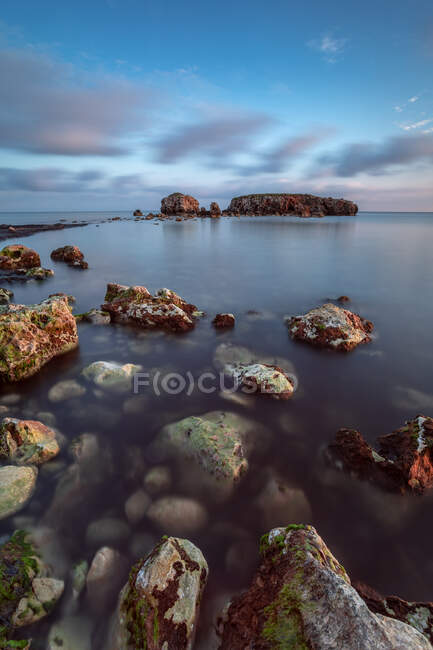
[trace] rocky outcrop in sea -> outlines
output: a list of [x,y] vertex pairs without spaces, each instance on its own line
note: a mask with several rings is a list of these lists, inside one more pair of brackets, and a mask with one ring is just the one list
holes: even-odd
[[358,210],[358,206],[351,201],[343,199],[336,199],[329,197],[321,197],[308,194],[292,194],[282,193],[280,194],[253,194],[233,198],[226,212],[229,214],[252,215],[296,215],[302,217],[345,216],[355,215]]

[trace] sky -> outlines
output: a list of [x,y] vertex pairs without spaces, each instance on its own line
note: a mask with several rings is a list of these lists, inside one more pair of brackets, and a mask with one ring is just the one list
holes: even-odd
[[159,209],[161,197],[176,191],[192,194],[205,206],[215,199],[225,208],[234,195],[267,192],[306,192],[355,200],[362,210],[433,211],[433,3],[429,0],[364,0],[356,3],[339,0],[101,0],[65,2],[49,0],[1,0],[0,11],[0,211],[47,211]]

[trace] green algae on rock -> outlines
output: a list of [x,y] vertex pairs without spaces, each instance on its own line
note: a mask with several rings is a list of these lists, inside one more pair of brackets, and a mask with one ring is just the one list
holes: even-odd
[[38,471],[34,466],[21,466],[9,465],[0,467],[0,520],[8,517],[14,514],[20,510],[27,504],[31,497],[35,487]]
[[0,269],[8,270],[29,269],[40,266],[40,258],[37,252],[23,245],[16,244],[5,246],[0,252]]
[[46,269],[41,267],[36,267],[29,269],[26,273],[26,277],[32,279],[39,280],[43,280],[48,278],[54,276],[54,271],[50,269]]
[[66,297],[60,296],[47,299],[38,304],[32,305],[25,305],[11,304],[0,307],[0,380],[12,382],[21,380],[38,372],[42,366],[55,357],[63,354],[77,347],[78,343],[77,327]]
[[20,464],[33,464],[40,465],[55,457],[60,451],[55,432],[51,429],[40,422],[31,420],[21,420],[8,417],[4,418],[0,426],[0,459],[7,459],[12,460]]
[[167,648],[179,650],[191,650],[193,647],[199,612],[200,603],[208,575],[208,565],[201,551],[188,540],[174,537],[163,538],[147,558],[140,560],[131,571],[128,582],[120,593],[114,629],[108,647],[112,650],[135,650],[139,648],[150,650],[158,650]]

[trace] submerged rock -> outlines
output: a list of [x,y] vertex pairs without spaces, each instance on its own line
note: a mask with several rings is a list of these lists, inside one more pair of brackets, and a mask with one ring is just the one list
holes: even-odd
[[86,393],[86,388],[73,379],[63,380],[57,383],[49,390],[48,395],[48,399],[53,403],[60,402],[75,398],[80,397]]
[[190,498],[178,496],[164,496],[153,502],[147,510],[146,514],[149,519],[162,530],[175,535],[182,535],[192,533],[202,528],[207,523],[207,513],[203,506],[197,501]]
[[300,488],[289,484],[282,478],[270,471],[266,482],[255,502],[255,506],[259,510],[264,529],[272,528],[282,521],[311,521],[313,517],[310,504],[304,491]]
[[102,545],[113,546],[121,545],[130,535],[130,529],[127,523],[122,519],[114,517],[106,517],[94,521],[89,524],[86,533],[86,541],[89,546],[97,547]]
[[216,328],[230,328],[234,327],[235,323],[235,318],[233,314],[229,313],[221,313],[217,314],[213,320],[213,323]]
[[189,195],[185,195],[179,192],[177,192],[169,195],[161,200],[161,212],[165,215],[183,215],[188,213],[197,214],[199,211],[199,202],[193,197]]
[[75,316],[76,319],[85,321],[95,325],[105,325],[110,324],[111,320],[110,314],[108,312],[97,309],[92,309],[87,312],[83,314]]
[[244,650],[248,648],[263,650],[282,648],[333,650],[337,649],[352,650],[366,649],[385,650],[432,650],[429,641],[412,626],[382,615],[372,613],[351,584],[347,573],[330,551],[312,526],[294,525],[285,528],[275,528],[261,539],[261,564],[247,592],[233,599],[220,622],[221,650]]
[[129,496],[125,503],[125,512],[127,520],[132,526],[142,520],[151,502],[150,497],[141,488]]
[[149,494],[154,495],[160,493],[169,489],[172,482],[171,472],[168,466],[159,465],[151,468],[146,474],[143,481],[144,486]]
[[91,641],[92,625],[90,619],[84,616],[67,616],[59,621],[55,622],[50,629],[47,642],[47,650],[92,650],[92,639]]
[[14,295],[12,291],[4,288],[0,288],[0,305],[8,304],[10,302]]
[[304,341],[316,346],[347,351],[351,350],[361,343],[367,343],[371,341],[370,334],[374,328],[372,323],[349,311],[340,307],[328,303],[320,307],[316,308],[301,316],[291,317],[288,322],[289,334],[295,339]]
[[11,304],[0,308],[0,379],[8,381],[18,381],[34,374],[44,365],[53,358],[72,350],[78,346],[77,326],[66,298],[62,297],[48,298],[37,305],[23,305]]
[[0,426],[0,459],[12,460],[20,464],[33,464],[40,465],[55,457],[60,451],[55,432],[51,429],[40,422],[31,420],[20,420],[8,417],[3,420]]
[[335,440],[328,448],[327,455],[338,468],[344,469],[362,480],[367,480],[383,488],[402,493],[407,491],[420,494],[426,489],[433,487],[433,418],[418,415],[393,433],[383,435],[378,438],[378,453],[369,445],[358,431],[350,429],[341,429],[337,432]]
[[115,549],[106,546],[101,548],[96,552],[89,569],[86,580],[87,592],[86,596],[89,607],[94,612],[105,612],[109,606],[114,604],[118,593],[124,582],[128,567],[126,558]]
[[35,251],[23,245],[15,244],[17,245],[10,245],[3,248],[0,252],[0,269],[9,270],[28,269],[40,266],[41,261],[38,253]]
[[38,471],[34,466],[25,467],[19,467],[14,465],[0,467],[0,520],[8,517],[22,509],[29,501],[35,488]]
[[131,287],[110,283],[107,287],[105,302],[100,308],[109,313],[114,321],[129,322],[147,328],[162,328],[177,331],[185,331],[194,327],[196,306],[188,303],[170,289],[160,289],[153,297],[145,287],[139,286]]
[[88,263],[84,261],[84,255],[77,246],[68,245],[63,247],[58,248],[52,251],[51,258],[56,261],[62,261],[66,263],[70,266],[84,269],[88,269]]
[[83,376],[88,380],[93,382],[97,386],[106,390],[117,392],[127,392],[131,387],[131,382],[134,374],[141,370],[143,366],[135,365],[131,363],[122,365],[116,362],[96,361],[85,368],[82,372]]
[[140,561],[132,570],[128,581],[120,594],[114,630],[108,646],[110,650],[127,650],[142,648],[153,650],[165,648],[180,650],[192,650],[196,631],[200,605],[208,574],[208,565],[200,550],[188,540],[170,537],[161,541],[147,558]]

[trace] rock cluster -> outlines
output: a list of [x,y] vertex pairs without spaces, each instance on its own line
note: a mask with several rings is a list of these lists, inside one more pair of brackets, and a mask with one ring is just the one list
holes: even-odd
[[253,194],[244,196],[236,197],[232,199],[226,213],[233,215],[296,215],[302,217],[319,217],[335,215],[338,216],[346,216],[355,215],[358,210],[357,205],[351,201],[341,199],[327,198],[306,194],[282,194]]
[[51,252],[51,258],[56,261],[60,261],[64,262],[69,265],[67,266],[84,269],[88,269],[88,263],[84,259],[84,255],[81,251],[77,246],[68,245],[56,249]]

